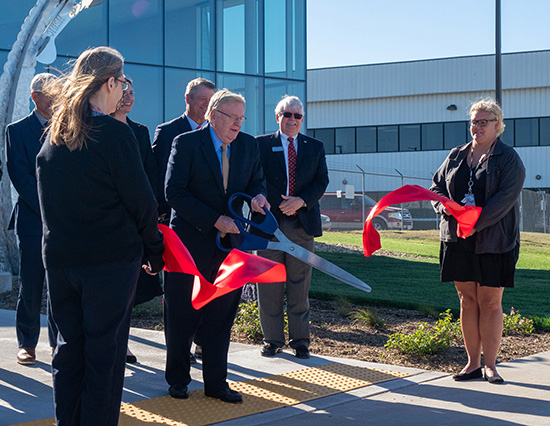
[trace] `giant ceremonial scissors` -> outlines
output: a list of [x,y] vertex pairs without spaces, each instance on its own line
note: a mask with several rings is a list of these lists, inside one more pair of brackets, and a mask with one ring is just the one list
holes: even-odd
[[[229,200],[229,209],[235,218],[235,222],[241,234],[230,234],[232,247],[225,247],[221,239],[223,234],[219,231],[217,237],[217,244],[219,248],[225,251],[230,251],[231,249],[248,250],[259,250],[270,249],[283,251],[310,265],[315,268],[349,285],[366,292],[371,292],[371,287],[351,274],[330,262],[320,257],[289,240],[282,232],[279,228],[278,223],[273,214],[265,207],[263,209],[265,213],[265,218],[260,224],[244,217],[235,210],[233,205],[236,200],[240,204],[244,201],[249,204],[252,199],[249,195],[242,193],[234,193]],[[261,232],[251,233],[252,229],[259,231]],[[271,240],[274,235],[278,241]]]

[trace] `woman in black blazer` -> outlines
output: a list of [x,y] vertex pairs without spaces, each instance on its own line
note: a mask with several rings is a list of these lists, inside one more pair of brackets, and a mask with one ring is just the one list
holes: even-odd
[[[135,99],[133,86],[133,82],[129,77],[125,76],[127,83],[127,88],[123,91],[123,95],[117,107],[117,109],[111,116],[120,121],[130,126],[137,140],[143,166],[153,192],[160,187],[157,183],[158,177],[157,165],[152,151],[150,137],[148,129],[145,125],[136,122],[129,119],[128,114],[131,113]],[[138,281],[134,306],[149,301],[163,293],[158,275],[151,276],[142,270]],[[137,363],[137,358],[127,347],[126,363]],[[154,193],[158,200],[158,194]]]

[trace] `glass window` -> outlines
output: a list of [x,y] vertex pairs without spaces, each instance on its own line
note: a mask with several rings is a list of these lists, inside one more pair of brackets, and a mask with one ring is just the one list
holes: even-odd
[[398,126],[378,126],[378,152],[398,152]]
[[[56,44],[58,55],[64,55],[78,57],[82,52],[90,47],[104,46],[108,44],[107,35],[107,18],[108,2],[105,2],[100,5],[84,10],[74,19],[72,19],[56,38]],[[124,50],[120,52],[125,56]]]
[[416,151],[420,150],[420,125],[400,125],[399,128],[399,151]]
[[264,115],[263,82],[262,78],[246,76],[230,75],[219,74],[218,77],[217,87],[222,88],[226,88],[236,93],[239,93],[245,97],[246,101],[246,114],[247,119],[243,124],[242,131],[250,134],[256,136],[264,133],[264,123],[263,119]]
[[[120,51],[128,62],[137,62],[151,64],[163,64],[162,14],[163,0],[138,1],[134,0],[117,0],[109,2],[109,45]],[[83,14],[88,13],[87,9]]]
[[[272,133],[278,129],[278,125],[275,116],[275,108],[277,104],[285,94],[297,96],[305,103],[305,82],[296,82],[285,80],[269,79],[265,79],[265,133]],[[304,133],[306,128],[307,115],[306,113],[301,132]],[[303,108],[307,108],[305,104]]]
[[6,0],[2,1],[0,17],[0,48],[3,49],[11,50],[14,42],[15,42],[25,19],[28,15],[30,11],[36,3],[36,0],[26,0],[10,1]]
[[550,144],[550,118],[541,118],[540,121],[540,145],[543,146],[549,146]]
[[355,128],[342,128],[340,129],[336,129],[335,140],[335,153],[355,153]]
[[504,121],[505,127],[506,125],[505,130],[501,136],[500,137],[503,143],[504,143],[510,146],[514,146],[514,124],[515,124],[513,119],[505,119]]
[[334,154],[335,152],[334,129],[315,129],[315,138],[323,142],[326,154]]
[[162,67],[147,66],[141,65],[125,64],[124,71],[133,81],[133,87],[135,94],[135,101],[132,111],[129,115],[131,119],[147,126],[150,132],[151,139],[153,138],[155,127],[163,122],[163,89],[163,71]]
[[422,134],[422,150],[439,150],[443,149],[443,126],[440,122],[435,124],[423,124],[421,128]]
[[464,122],[450,122],[444,124],[444,149],[450,149],[462,145],[468,142],[468,123]]
[[215,61],[214,16],[214,0],[166,0],[165,9],[165,65],[178,66],[199,69],[213,70]]
[[260,60],[263,55],[263,20],[259,17],[264,15],[261,7],[263,3],[258,0],[217,0],[217,67],[219,71],[240,73],[259,74],[263,73],[263,61]]
[[538,146],[538,120],[534,118],[532,119],[515,119],[515,140],[516,146]]
[[166,67],[165,70],[165,85],[164,90],[165,96],[164,107],[165,105],[164,121],[168,121],[181,115],[185,112],[186,108],[185,97],[185,93],[188,82],[196,78],[201,77],[205,78],[215,83],[215,76],[213,72],[203,72],[170,68]]
[[376,127],[358,127],[356,131],[357,147],[357,152],[365,153],[368,152],[376,152],[377,138],[377,132]]
[[305,49],[306,42],[305,25],[305,0],[265,0],[265,74],[274,77],[283,77],[299,79],[305,79],[305,60],[306,56]]

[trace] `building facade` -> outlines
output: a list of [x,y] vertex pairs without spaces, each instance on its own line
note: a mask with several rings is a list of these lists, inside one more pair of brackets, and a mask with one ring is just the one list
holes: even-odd
[[[432,176],[451,148],[469,142],[468,110],[471,103],[484,97],[494,96],[495,66],[494,55],[484,55],[430,60],[308,70],[307,80],[308,100],[308,133],[325,142],[331,180],[329,191],[345,190],[346,184],[373,194],[382,194],[397,188],[405,183],[429,187]],[[533,52],[505,54],[502,58],[503,109],[506,129],[502,136],[504,142],[515,147],[528,170],[524,188],[550,192],[550,50]]]
[[[243,94],[247,101],[247,119],[242,130],[254,135],[276,130],[274,107],[284,94],[293,94],[306,99],[306,0],[105,0],[102,4],[84,11],[71,21],[55,40],[59,58],[49,66],[37,65],[36,72],[64,70],[68,61],[77,57],[88,47],[107,45],[118,49],[125,58],[125,73],[133,80],[136,99],[131,118],[148,126],[151,133],[158,124],[181,115],[185,108],[185,88],[188,81],[197,77],[209,78],[220,88],[225,88]],[[35,4],[36,0],[3,1],[0,17],[0,64],[4,64],[25,18]]]

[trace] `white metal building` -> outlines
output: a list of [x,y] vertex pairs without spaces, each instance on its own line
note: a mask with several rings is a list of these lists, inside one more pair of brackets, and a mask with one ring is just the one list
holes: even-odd
[[[325,143],[331,180],[329,191],[344,189],[345,182],[354,185],[357,192],[363,188],[358,166],[365,171],[365,190],[369,192],[386,192],[398,188],[402,182],[429,186],[431,177],[451,148],[469,141],[467,113],[471,102],[487,96],[494,96],[495,64],[493,55],[475,56],[307,70],[307,132]],[[515,147],[527,169],[525,188],[549,191],[550,185],[550,49],[545,51],[505,54],[502,58],[503,111],[507,127],[502,141]],[[406,177],[402,180],[397,171]],[[334,172],[341,169],[348,172]]]

